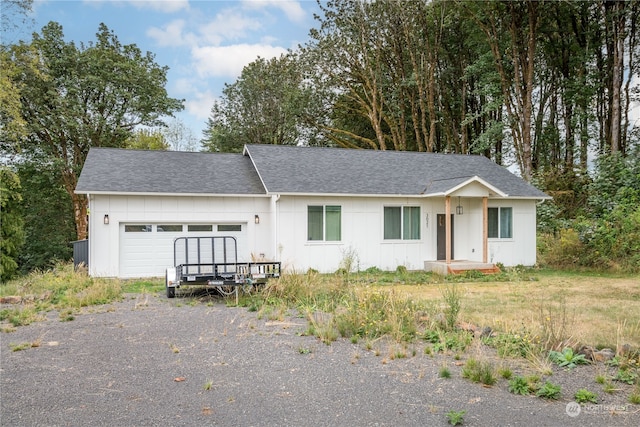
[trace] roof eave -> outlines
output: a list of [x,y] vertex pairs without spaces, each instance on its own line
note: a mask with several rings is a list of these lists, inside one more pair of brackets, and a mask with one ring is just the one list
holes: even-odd
[[418,198],[422,198],[425,196],[421,194],[389,194],[367,193],[322,193],[300,192],[280,192],[277,191],[273,192],[269,192],[266,194],[273,195],[285,196],[310,197],[348,197],[371,198],[389,197],[390,198],[396,197],[400,198],[413,197]]
[[175,193],[153,192],[133,192],[111,191],[100,191],[76,190],[74,194],[97,195],[120,196],[151,196],[174,197],[270,197],[270,195],[263,193],[257,193],[253,194],[247,193]]
[[482,185],[491,191],[504,198],[505,198],[510,196],[481,178],[477,176],[474,176],[444,192],[445,195],[447,196],[464,187],[474,182],[476,182]]

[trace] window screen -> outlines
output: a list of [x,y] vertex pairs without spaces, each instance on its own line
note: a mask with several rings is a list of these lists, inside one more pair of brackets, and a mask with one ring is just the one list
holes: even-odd
[[308,241],[341,241],[341,206],[328,205],[326,206],[308,206]]
[[513,237],[513,222],[512,207],[502,207],[498,208],[488,208],[488,238],[497,238],[508,239]]
[[396,239],[411,240],[420,240],[420,207],[413,206],[393,207],[384,207],[384,239],[392,240]]

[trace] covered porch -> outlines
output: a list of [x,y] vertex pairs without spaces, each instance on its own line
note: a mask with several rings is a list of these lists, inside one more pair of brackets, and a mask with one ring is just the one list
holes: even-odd
[[[489,226],[489,216],[488,201],[489,197],[505,197],[504,193],[477,177],[473,177],[446,190],[440,195],[444,197],[444,215],[439,215],[440,226],[437,238],[437,259],[424,261],[424,270],[444,275],[451,274],[459,274],[469,271],[477,271],[487,274],[493,274],[501,271],[495,264],[489,262],[488,246]],[[474,209],[476,219],[462,231],[477,238],[481,235],[481,242],[479,250],[479,258],[474,256],[471,260],[465,259],[469,254],[461,253],[456,250],[460,259],[454,259],[453,227],[454,213],[456,218],[464,214],[460,201],[461,198],[481,200]],[[452,207],[452,197],[458,198],[458,206]]]

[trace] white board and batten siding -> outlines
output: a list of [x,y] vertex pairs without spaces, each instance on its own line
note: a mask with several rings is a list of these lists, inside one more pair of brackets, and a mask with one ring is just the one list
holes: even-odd
[[[444,198],[417,198],[317,197],[298,197],[282,196],[276,206],[278,260],[282,262],[285,271],[304,272],[311,268],[324,273],[336,272],[341,266],[341,262],[347,257],[353,257],[356,264],[352,267],[364,270],[373,266],[385,270],[394,270],[401,265],[410,270],[422,270],[425,260],[437,260],[437,238],[436,219],[438,214],[444,214]],[[507,266],[536,264],[536,200],[489,199],[489,207],[511,207],[513,214],[513,237],[506,239],[502,238],[488,239],[488,262],[499,262]],[[454,215],[455,228],[454,237],[454,259],[482,262],[482,227],[483,221],[482,200],[475,198],[462,198],[463,215]],[[420,206],[420,240],[384,240],[384,206]],[[341,241],[309,241],[307,237],[307,209],[308,205],[341,205]],[[456,197],[452,204],[459,202]]]
[[[354,268],[366,269],[370,267],[392,270],[401,265],[413,270],[421,269],[425,260],[436,260],[436,215],[444,213],[444,198],[368,197],[329,197],[283,196],[276,200],[268,197],[115,196],[93,194],[90,198],[90,273],[96,276],[130,278],[163,276],[166,268],[173,265],[173,241],[178,236],[212,236],[231,235],[238,239],[238,261],[245,262],[262,255],[267,260],[281,261],[284,271],[304,272],[311,268],[324,273],[337,271],[345,257],[354,257]],[[508,239],[488,239],[488,261],[509,266],[534,265],[536,261],[535,242],[536,200],[489,199],[489,207],[511,207],[513,211],[513,237]],[[482,199],[462,197],[464,215],[455,215],[454,260],[482,261]],[[384,206],[420,206],[420,240],[384,240]],[[341,241],[308,241],[307,210],[309,205],[341,205]],[[211,226],[211,231],[192,232],[188,227],[193,226]],[[158,226],[181,226],[180,231],[159,231]],[[148,231],[127,231],[127,225],[132,230],[144,226]],[[105,213],[109,215],[109,225],[102,224]],[[240,225],[240,230],[227,231],[231,225]],[[260,225],[254,222],[255,214],[260,216]],[[451,205],[459,203],[456,197]]]
[[[355,263],[353,267],[363,270],[373,266],[385,270],[393,270],[399,265],[403,265],[410,269],[419,269],[435,249],[433,225],[428,223],[426,219],[427,215],[432,215],[432,200],[398,197],[381,198],[365,197],[303,197],[281,196],[276,207],[278,238],[276,245],[284,269],[305,272],[311,268],[324,273],[334,272],[340,268],[342,260],[353,255]],[[383,240],[385,206],[420,206],[421,225],[420,240]],[[320,206],[341,206],[341,241],[309,241],[307,234],[307,210],[309,205]]]
[[[89,203],[89,229],[90,273],[95,276],[128,278],[164,276],[166,268],[173,266],[173,242],[177,237],[232,236],[237,239],[238,261],[245,262],[250,261],[252,256],[263,254],[268,259],[274,257],[273,246],[269,242],[271,235],[268,225],[270,220],[268,198],[231,197],[127,196],[91,195]],[[109,215],[109,224],[104,224],[104,215]],[[259,215],[261,224],[255,224],[255,215]]]
[[525,266],[532,266],[536,264],[536,214],[537,200],[502,199],[489,200],[489,207],[511,207],[513,215],[513,236],[509,239],[496,239],[490,238],[488,242],[488,261],[492,263],[500,263],[508,267],[516,266],[520,265]]

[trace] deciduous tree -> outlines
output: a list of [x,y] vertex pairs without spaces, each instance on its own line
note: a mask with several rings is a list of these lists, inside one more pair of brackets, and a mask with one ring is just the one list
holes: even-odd
[[212,152],[240,152],[245,143],[256,144],[269,144],[290,145],[303,144],[312,145],[316,144],[316,136],[309,124],[314,122],[311,117],[315,108],[311,100],[311,91],[300,69],[298,58],[291,53],[277,58],[267,59],[259,58],[245,67],[237,81],[232,84],[225,85],[222,98],[213,105],[202,142],[203,148]]
[[[87,237],[87,196],[74,194],[79,174],[90,147],[122,147],[138,125],[158,126],[163,124],[162,117],[183,109],[183,101],[169,97],[165,89],[167,68],[157,65],[152,53],[143,54],[137,46],[121,44],[116,35],[102,23],[99,28],[96,41],[78,45],[65,41],[62,27],[54,21],[43,27],[41,34],[34,34],[31,44],[22,43],[12,49],[12,59],[19,70],[14,79],[15,84],[20,86],[22,115],[26,123],[26,137],[12,141],[4,147],[10,152],[36,162],[53,164],[59,167],[62,184],[72,200],[78,240]],[[35,57],[39,68],[35,72],[30,65]]]

